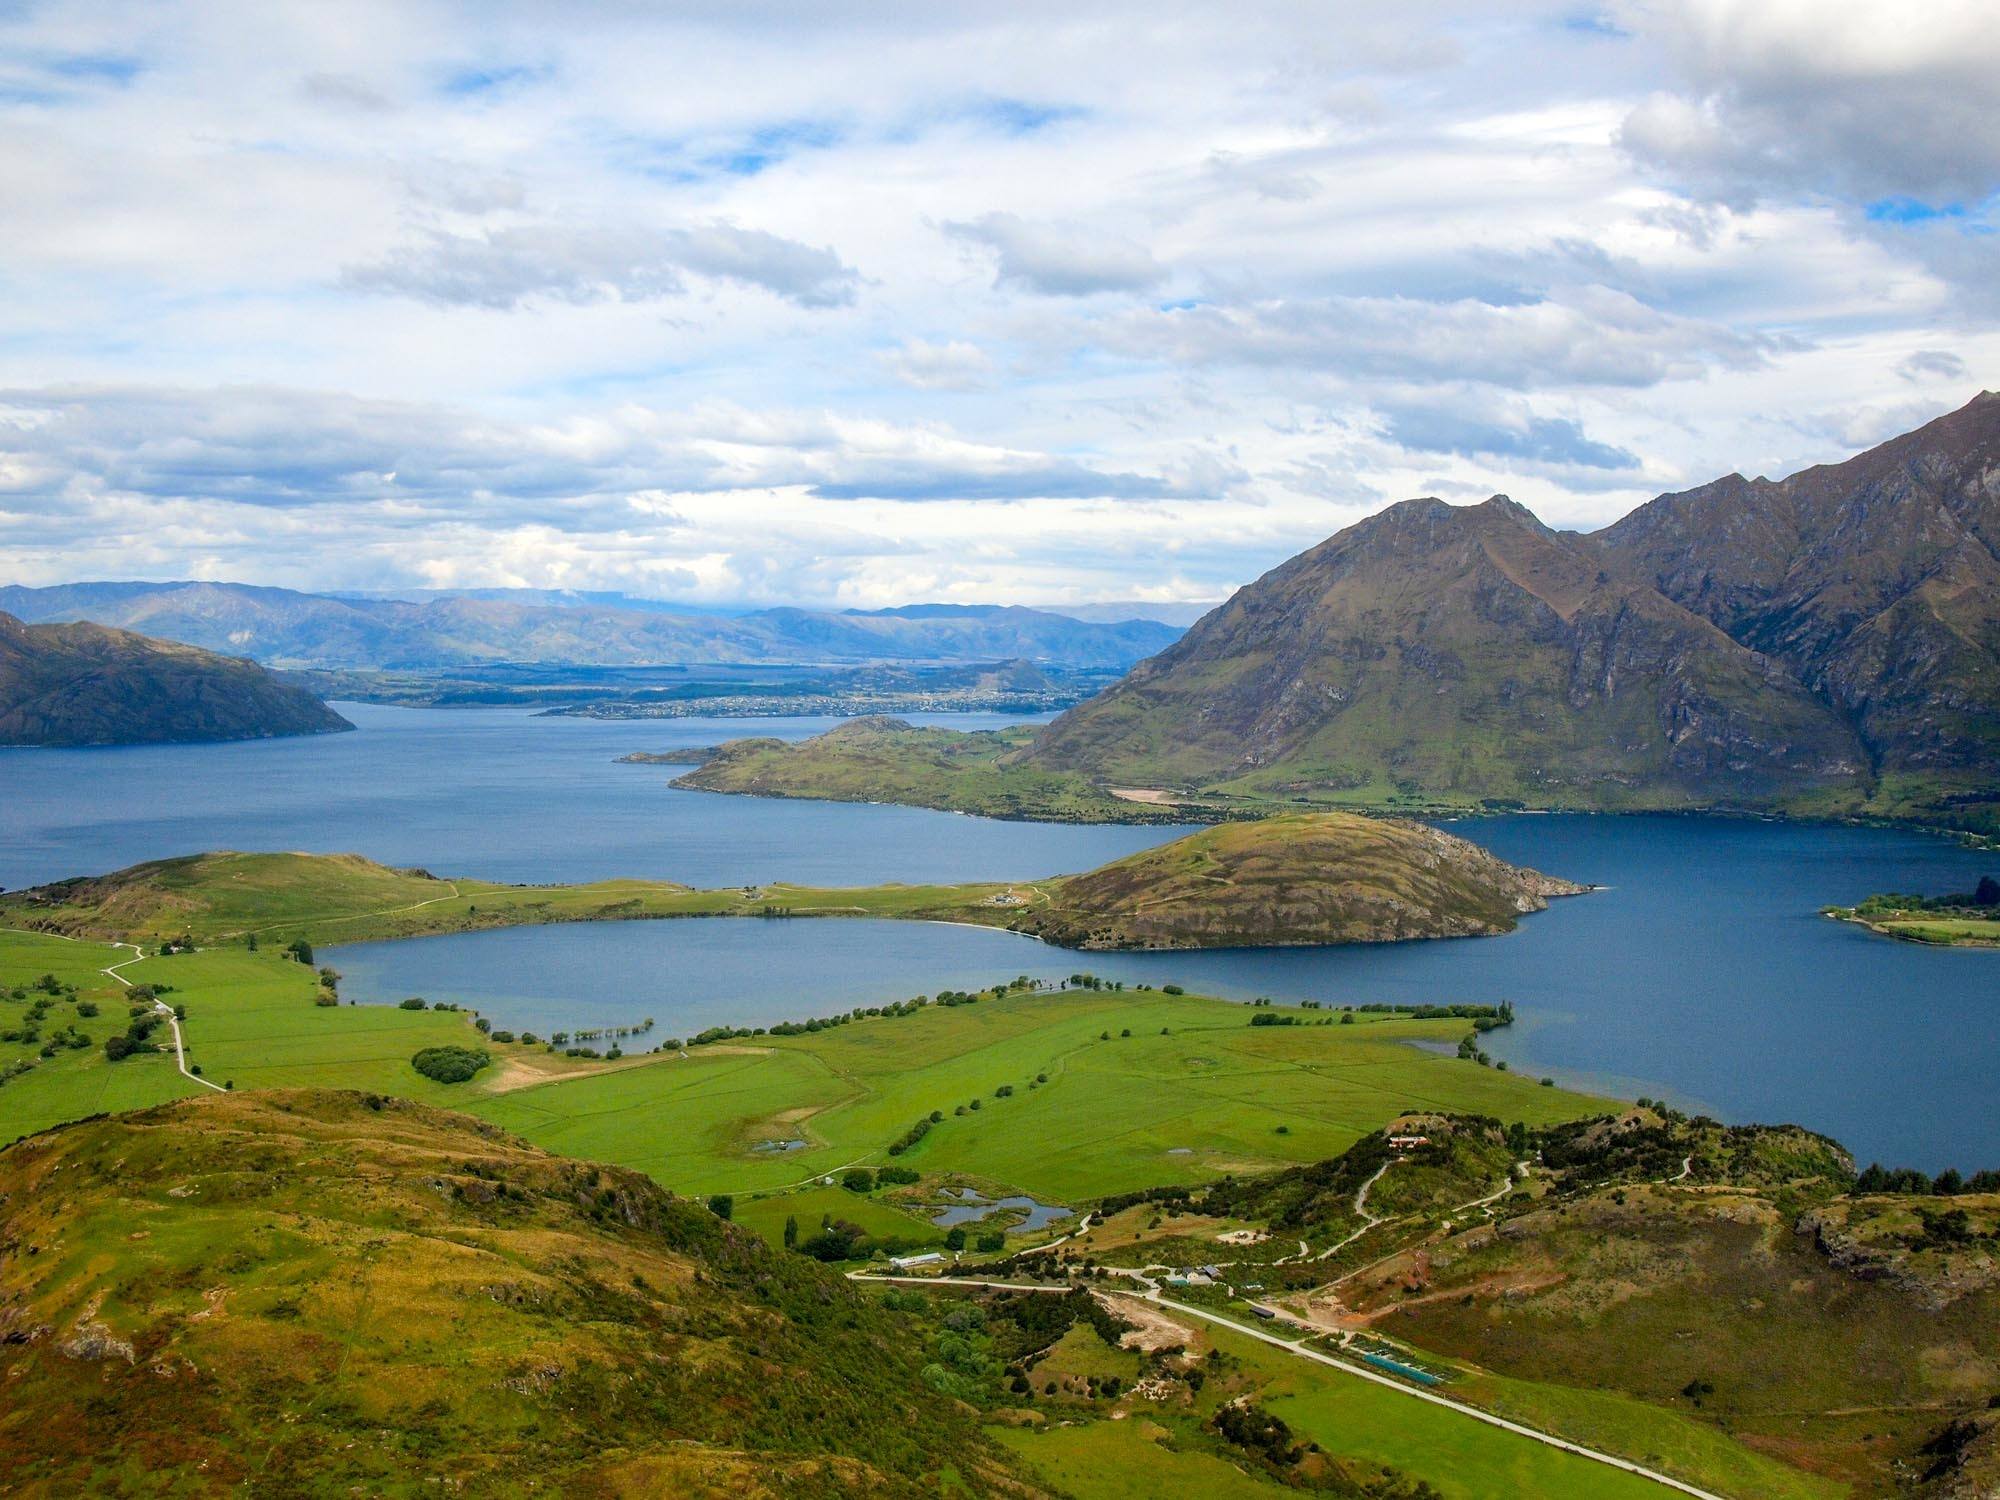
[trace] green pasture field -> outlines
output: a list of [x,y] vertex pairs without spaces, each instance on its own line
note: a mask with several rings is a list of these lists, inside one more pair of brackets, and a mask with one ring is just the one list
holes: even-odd
[[[1142,1187],[1207,1180],[1331,1156],[1403,1109],[1450,1109],[1542,1123],[1596,1112],[1603,1103],[1403,1044],[1456,1037],[1464,1023],[1364,1018],[1355,1024],[1250,1027],[1244,1006],[1154,991],[1029,993],[860,1021],[801,1036],[757,1038],[603,1065],[480,1040],[464,1014],[314,1003],[315,974],[265,946],[148,958],[123,970],[132,981],[171,984],[170,1001],[186,1005],[189,1054],[209,1079],[243,1088],[310,1085],[391,1092],[464,1109],[564,1154],[636,1167],[678,1192],[752,1195],[788,1189],[855,1164],[899,1164],[1064,1204]],[[193,1088],[160,1053],[106,1062],[100,1040],[126,1024],[122,988],[97,971],[130,954],[110,945],[0,932],[0,990],[55,970],[101,1004],[89,1050],[62,1051],[0,1087],[0,1141],[80,1115],[174,1098]],[[448,1043],[487,1045],[496,1062],[465,1085],[433,1084],[408,1065],[418,1048]],[[887,1148],[934,1109],[944,1118],[901,1157]],[[764,1156],[758,1141],[807,1139],[806,1149]]]
[[[679,1191],[751,1195],[856,1165],[900,1163],[932,1176],[956,1176],[1068,1206],[1108,1194],[1258,1171],[1330,1157],[1405,1109],[1446,1109],[1542,1123],[1597,1113],[1607,1104],[1405,1045],[1408,1041],[1456,1039],[1464,1022],[1367,1019],[1356,1024],[1253,1027],[1243,1006],[1195,996],[1069,991],[1021,994],[901,1017],[871,1018],[822,1032],[700,1049],[607,1077],[578,1076],[469,1101],[471,1111],[563,1153],[634,1166]],[[886,1148],[934,1110],[944,1118],[898,1158]],[[809,1147],[779,1156],[758,1156],[756,1141],[803,1137]]]

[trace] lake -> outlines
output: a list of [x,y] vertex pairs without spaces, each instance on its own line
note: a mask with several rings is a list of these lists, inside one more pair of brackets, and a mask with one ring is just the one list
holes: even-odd
[[[852,921],[684,921],[525,929],[342,948],[331,956],[356,998],[394,1000],[413,993],[475,1005],[504,1025],[544,1030],[654,1018],[669,1037],[716,1023],[763,1024],[1028,973],[1054,979],[1077,970],[1227,994],[1331,1001],[1515,1001],[1522,1019],[1487,1045],[1519,1071],[1622,1092],[1658,1094],[1735,1120],[1795,1120],[1837,1136],[1863,1157],[1930,1168],[2000,1166],[2000,953],[1916,949],[1818,918],[1817,908],[1877,891],[1967,889],[2000,858],[1918,833],[1716,819],[1510,816],[1456,825],[1504,857],[1609,889],[1559,903],[1505,938],[1335,949],[1081,956],[1008,934],[952,926]],[[831,720],[543,720],[519,710],[416,710],[343,705],[357,734],[221,746],[5,752],[0,883],[15,886],[208,848],[347,850],[449,874],[515,881],[650,875],[701,884],[1022,878],[1081,869],[1173,836],[1176,830],[1004,823],[901,808],[749,799],[671,790],[674,768],[613,765],[616,755],[758,734],[804,737]],[[957,728],[1021,722],[997,716],[937,716]]]
[[[108,872],[143,860],[216,849],[354,852],[393,865],[420,865],[440,874],[511,882],[570,881],[637,875],[718,887],[783,879],[833,884],[1033,877],[1084,870],[1172,834],[1156,828],[1007,824],[915,809],[753,799],[674,790],[668,783],[686,767],[614,764],[628,752],[713,744],[749,735],[802,739],[840,722],[830,718],[713,718],[636,721],[542,718],[518,709],[407,709],[343,703],[335,706],[358,727],[354,733],[213,745],[0,750],[0,784],[5,790],[0,885],[13,888],[71,876]],[[910,715],[910,721],[973,729],[1040,721],[1041,715]]]

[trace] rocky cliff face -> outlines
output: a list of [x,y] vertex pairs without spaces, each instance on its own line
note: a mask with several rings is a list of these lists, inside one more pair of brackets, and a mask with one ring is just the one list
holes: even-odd
[[1108,691],[1054,721],[1022,761],[1138,785],[1196,786],[1232,792],[1503,800],[1590,807],[1815,805],[1858,808],[1893,783],[1899,806],[1979,826],[2000,764],[2000,396],[1986,394],[1962,410],[1857,458],[1774,482],[1736,477],[1656,500],[1594,536],[1554,532],[1503,496],[1469,507],[1410,500],[1361,522],[1258,579]]
[[1815,467],[1778,482],[1732,476],[1691,492],[1660,497],[1593,538],[1618,569],[1713,621],[1730,636],[1783,663],[1798,680],[1853,724],[1876,769],[1990,772],[2000,761],[2000,394],[1984,393],[1964,408],[1842,464]]
[[90,624],[29,626],[0,613],[0,745],[68,746],[227,740],[333,732],[353,727],[317,698],[283,682],[252,662]]

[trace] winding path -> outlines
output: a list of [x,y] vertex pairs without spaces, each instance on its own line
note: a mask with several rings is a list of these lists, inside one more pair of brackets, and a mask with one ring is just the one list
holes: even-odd
[[1372,1188],[1395,1162],[1393,1158],[1381,1167],[1361,1185],[1356,1194],[1353,1205],[1355,1213],[1365,1221],[1360,1227],[1341,1241],[1321,1253],[1316,1259],[1323,1260],[1329,1259],[1385,1220],[1383,1217],[1370,1214],[1365,1205],[1367,1195]]
[[[177,1067],[180,1073],[191,1082],[218,1092],[228,1092],[225,1088],[191,1072],[185,1056],[185,1046],[179,1018],[172,1007],[155,996],[152,1000],[156,1010],[161,1013],[172,1034]],[[134,956],[104,968],[101,972],[127,988],[133,988],[132,984],[119,971],[144,959],[145,954],[137,944],[113,941],[111,947],[132,949]]]

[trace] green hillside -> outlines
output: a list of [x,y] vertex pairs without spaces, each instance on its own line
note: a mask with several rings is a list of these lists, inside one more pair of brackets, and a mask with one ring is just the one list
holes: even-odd
[[9,1251],[0,1264],[1,1445],[9,1455],[9,1486],[21,1494],[387,1493],[852,1495],[1021,1494],[968,1413],[924,1385],[920,1357],[870,1301],[803,1257],[786,1256],[633,1173],[558,1159],[475,1120],[380,1096],[290,1091],[200,1098],[50,1132],[0,1152]]

